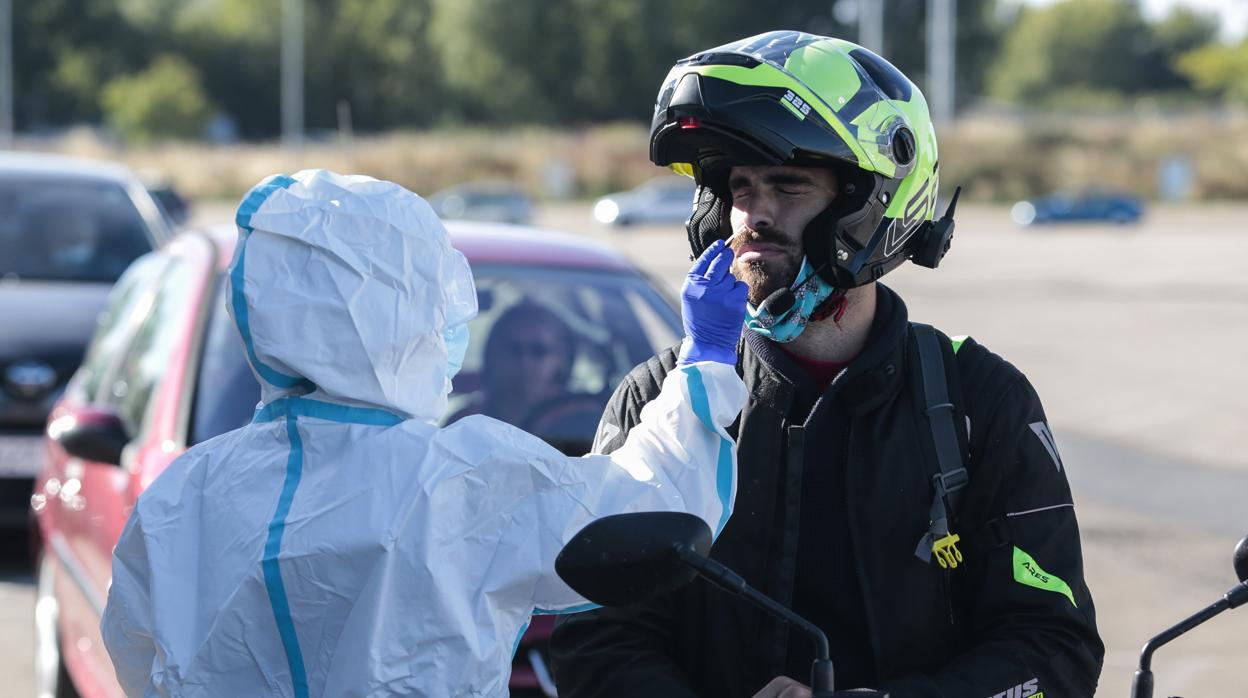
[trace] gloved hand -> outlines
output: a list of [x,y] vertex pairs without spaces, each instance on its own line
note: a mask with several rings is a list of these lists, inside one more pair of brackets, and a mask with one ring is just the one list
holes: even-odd
[[748,291],[747,284],[736,279],[730,270],[734,257],[733,251],[721,240],[715,240],[702,254],[693,265],[682,287],[681,298],[683,324],[686,336],[679,353],[678,366],[701,361],[714,361],[731,365],[736,364],[736,347],[744,321]]

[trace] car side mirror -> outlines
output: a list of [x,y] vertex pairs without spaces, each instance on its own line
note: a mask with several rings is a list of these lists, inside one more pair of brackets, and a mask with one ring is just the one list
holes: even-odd
[[113,411],[102,408],[82,408],[59,417],[50,423],[47,430],[48,436],[55,441],[71,456],[94,462],[120,465],[123,450],[132,439],[120,417]]
[[697,516],[680,512],[645,512],[607,516],[589,523],[566,544],[556,559],[556,572],[573,589],[592,602],[606,606],[621,606],[644,600],[659,593],[676,589],[692,581],[698,572],[681,560],[679,549],[685,548],[704,556],[709,552],[712,540],[711,529]]

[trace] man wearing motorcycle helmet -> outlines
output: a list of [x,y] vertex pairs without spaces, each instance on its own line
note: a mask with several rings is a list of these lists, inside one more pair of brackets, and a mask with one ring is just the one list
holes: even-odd
[[[651,131],[651,160],[696,178],[699,188],[687,229],[693,254],[724,238],[738,254],[733,271],[750,285],[748,316],[737,363],[751,396],[736,425],[741,479],[734,514],[711,553],[751,584],[821,627],[829,637],[838,688],[867,688],[899,698],[1024,698],[1031,695],[1092,696],[1104,653],[1083,571],[1077,524],[1063,465],[1036,393],[1018,370],[968,337],[955,340],[909,320],[900,296],[876,281],[907,260],[934,269],[950,246],[953,208],[935,220],[939,172],[935,134],[924,98],[908,78],[875,53],[843,40],[778,30],[702,52],[676,63],[660,90]],[[808,641],[771,617],[699,580],[680,590],[624,608],[604,608],[564,619],[551,639],[556,675],[562,696],[805,696],[813,652]],[[635,369],[618,388],[600,424],[596,451],[616,449],[677,360],[671,349]]]

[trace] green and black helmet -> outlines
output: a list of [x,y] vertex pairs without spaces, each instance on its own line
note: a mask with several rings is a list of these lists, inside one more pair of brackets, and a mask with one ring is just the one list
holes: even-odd
[[807,257],[829,283],[843,290],[873,281],[908,259],[935,268],[947,248],[952,232],[951,216],[933,223],[938,187],[937,143],[926,101],[916,86],[891,64],[865,48],[843,40],[792,31],[774,31],[735,42],[682,59],[670,70],[657,99],[650,137],[651,161],[691,176],[700,184],[693,214],[687,225],[691,247],[696,256],[716,238],[727,238],[731,197],[727,184],[729,169],[735,165],[787,165],[828,167],[837,170],[840,189],[834,202],[808,225],[802,236]]

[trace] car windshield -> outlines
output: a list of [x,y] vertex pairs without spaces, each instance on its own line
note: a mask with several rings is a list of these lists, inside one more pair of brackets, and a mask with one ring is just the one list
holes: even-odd
[[572,456],[588,452],[601,414],[614,388],[630,369],[679,339],[679,316],[642,277],[632,274],[541,268],[481,265],[474,267],[481,313],[469,325],[471,340],[462,370],[455,379],[447,423],[472,414],[486,414],[529,431]]
[[[474,270],[481,312],[470,324],[470,343],[463,367],[455,379],[445,424],[472,414],[486,414],[529,431],[570,455],[581,455],[589,451],[601,414],[614,388],[629,370],[680,338],[680,317],[643,277],[632,274],[480,264]],[[224,297],[217,300],[205,339],[191,428],[191,445],[246,424],[252,417],[260,392],[245,359],[243,346],[224,307]]]
[[125,189],[114,183],[56,179],[0,178],[0,278],[114,283],[132,261],[152,249],[147,227]]

